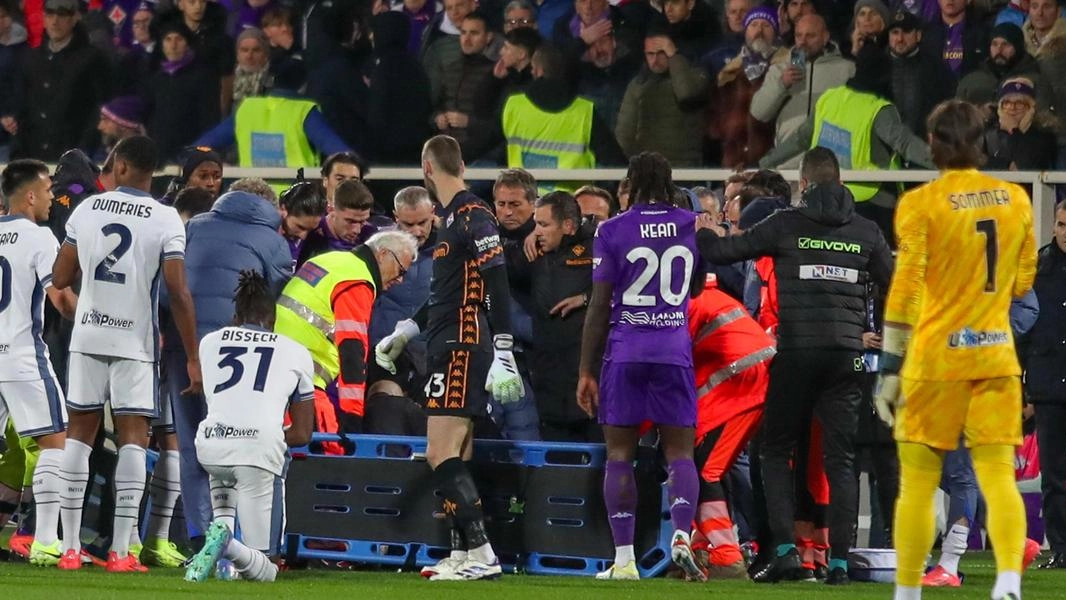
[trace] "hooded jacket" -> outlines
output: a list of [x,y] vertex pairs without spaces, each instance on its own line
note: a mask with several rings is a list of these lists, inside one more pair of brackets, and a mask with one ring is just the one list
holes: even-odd
[[191,219],[187,226],[187,245],[185,261],[189,289],[193,297],[197,321],[197,332],[200,338],[231,323],[234,316],[233,290],[237,287],[239,271],[250,268],[263,274],[276,297],[292,274],[292,261],[287,242],[278,232],[281,220],[278,212],[271,204],[259,197],[246,192],[230,192],[220,196],[210,211]]
[[894,267],[891,251],[881,231],[875,223],[855,213],[854,200],[850,192],[838,183],[810,187],[805,194],[805,204],[799,207],[780,210],[738,236],[719,237],[709,230],[698,231],[697,240],[701,254],[705,259],[717,264],[727,264],[767,256],[774,258],[774,274],[777,280],[779,314],[778,351],[821,349],[863,351],[862,334],[866,329],[866,284],[871,281],[886,290]]

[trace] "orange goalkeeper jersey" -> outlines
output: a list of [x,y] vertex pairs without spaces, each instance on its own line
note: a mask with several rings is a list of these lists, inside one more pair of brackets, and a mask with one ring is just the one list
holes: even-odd
[[1027,193],[1019,186],[970,169],[944,171],[941,177],[903,195],[896,210],[895,225],[899,251],[885,310],[885,321],[913,326],[913,330],[901,375],[907,379],[949,381],[979,380],[1020,374],[1008,314],[1012,297],[1020,297],[1032,287],[1037,261],[1031,204]]

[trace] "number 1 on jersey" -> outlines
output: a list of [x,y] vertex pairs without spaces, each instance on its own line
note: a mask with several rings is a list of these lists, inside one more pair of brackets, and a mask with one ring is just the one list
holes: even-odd
[[994,292],[996,289],[996,265],[998,257],[998,248],[996,224],[994,219],[978,220],[976,224],[977,233],[985,236],[986,266],[986,279],[985,292]]

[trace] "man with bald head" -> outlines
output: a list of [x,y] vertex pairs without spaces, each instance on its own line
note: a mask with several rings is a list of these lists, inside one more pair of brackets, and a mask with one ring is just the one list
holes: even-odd
[[795,44],[791,50],[789,61],[771,65],[762,86],[753,97],[750,110],[752,117],[761,122],[775,124],[775,143],[779,142],[796,129],[813,112],[818,99],[825,90],[842,85],[855,74],[854,64],[842,56],[836,44],[831,41],[825,20],[817,14],[808,14],[799,18],[795,25]]

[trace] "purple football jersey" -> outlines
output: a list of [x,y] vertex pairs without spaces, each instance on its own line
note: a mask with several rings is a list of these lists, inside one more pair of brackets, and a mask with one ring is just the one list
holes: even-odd
[[611,323],[605,359],[617,362],[639,362],[692,366],[691,340],[687,328],[687,314],[691,280],[699,260],[695,231],[695,212],[662,204],[641,204],[601,224],[595,237],[593,280],[613,284]]

